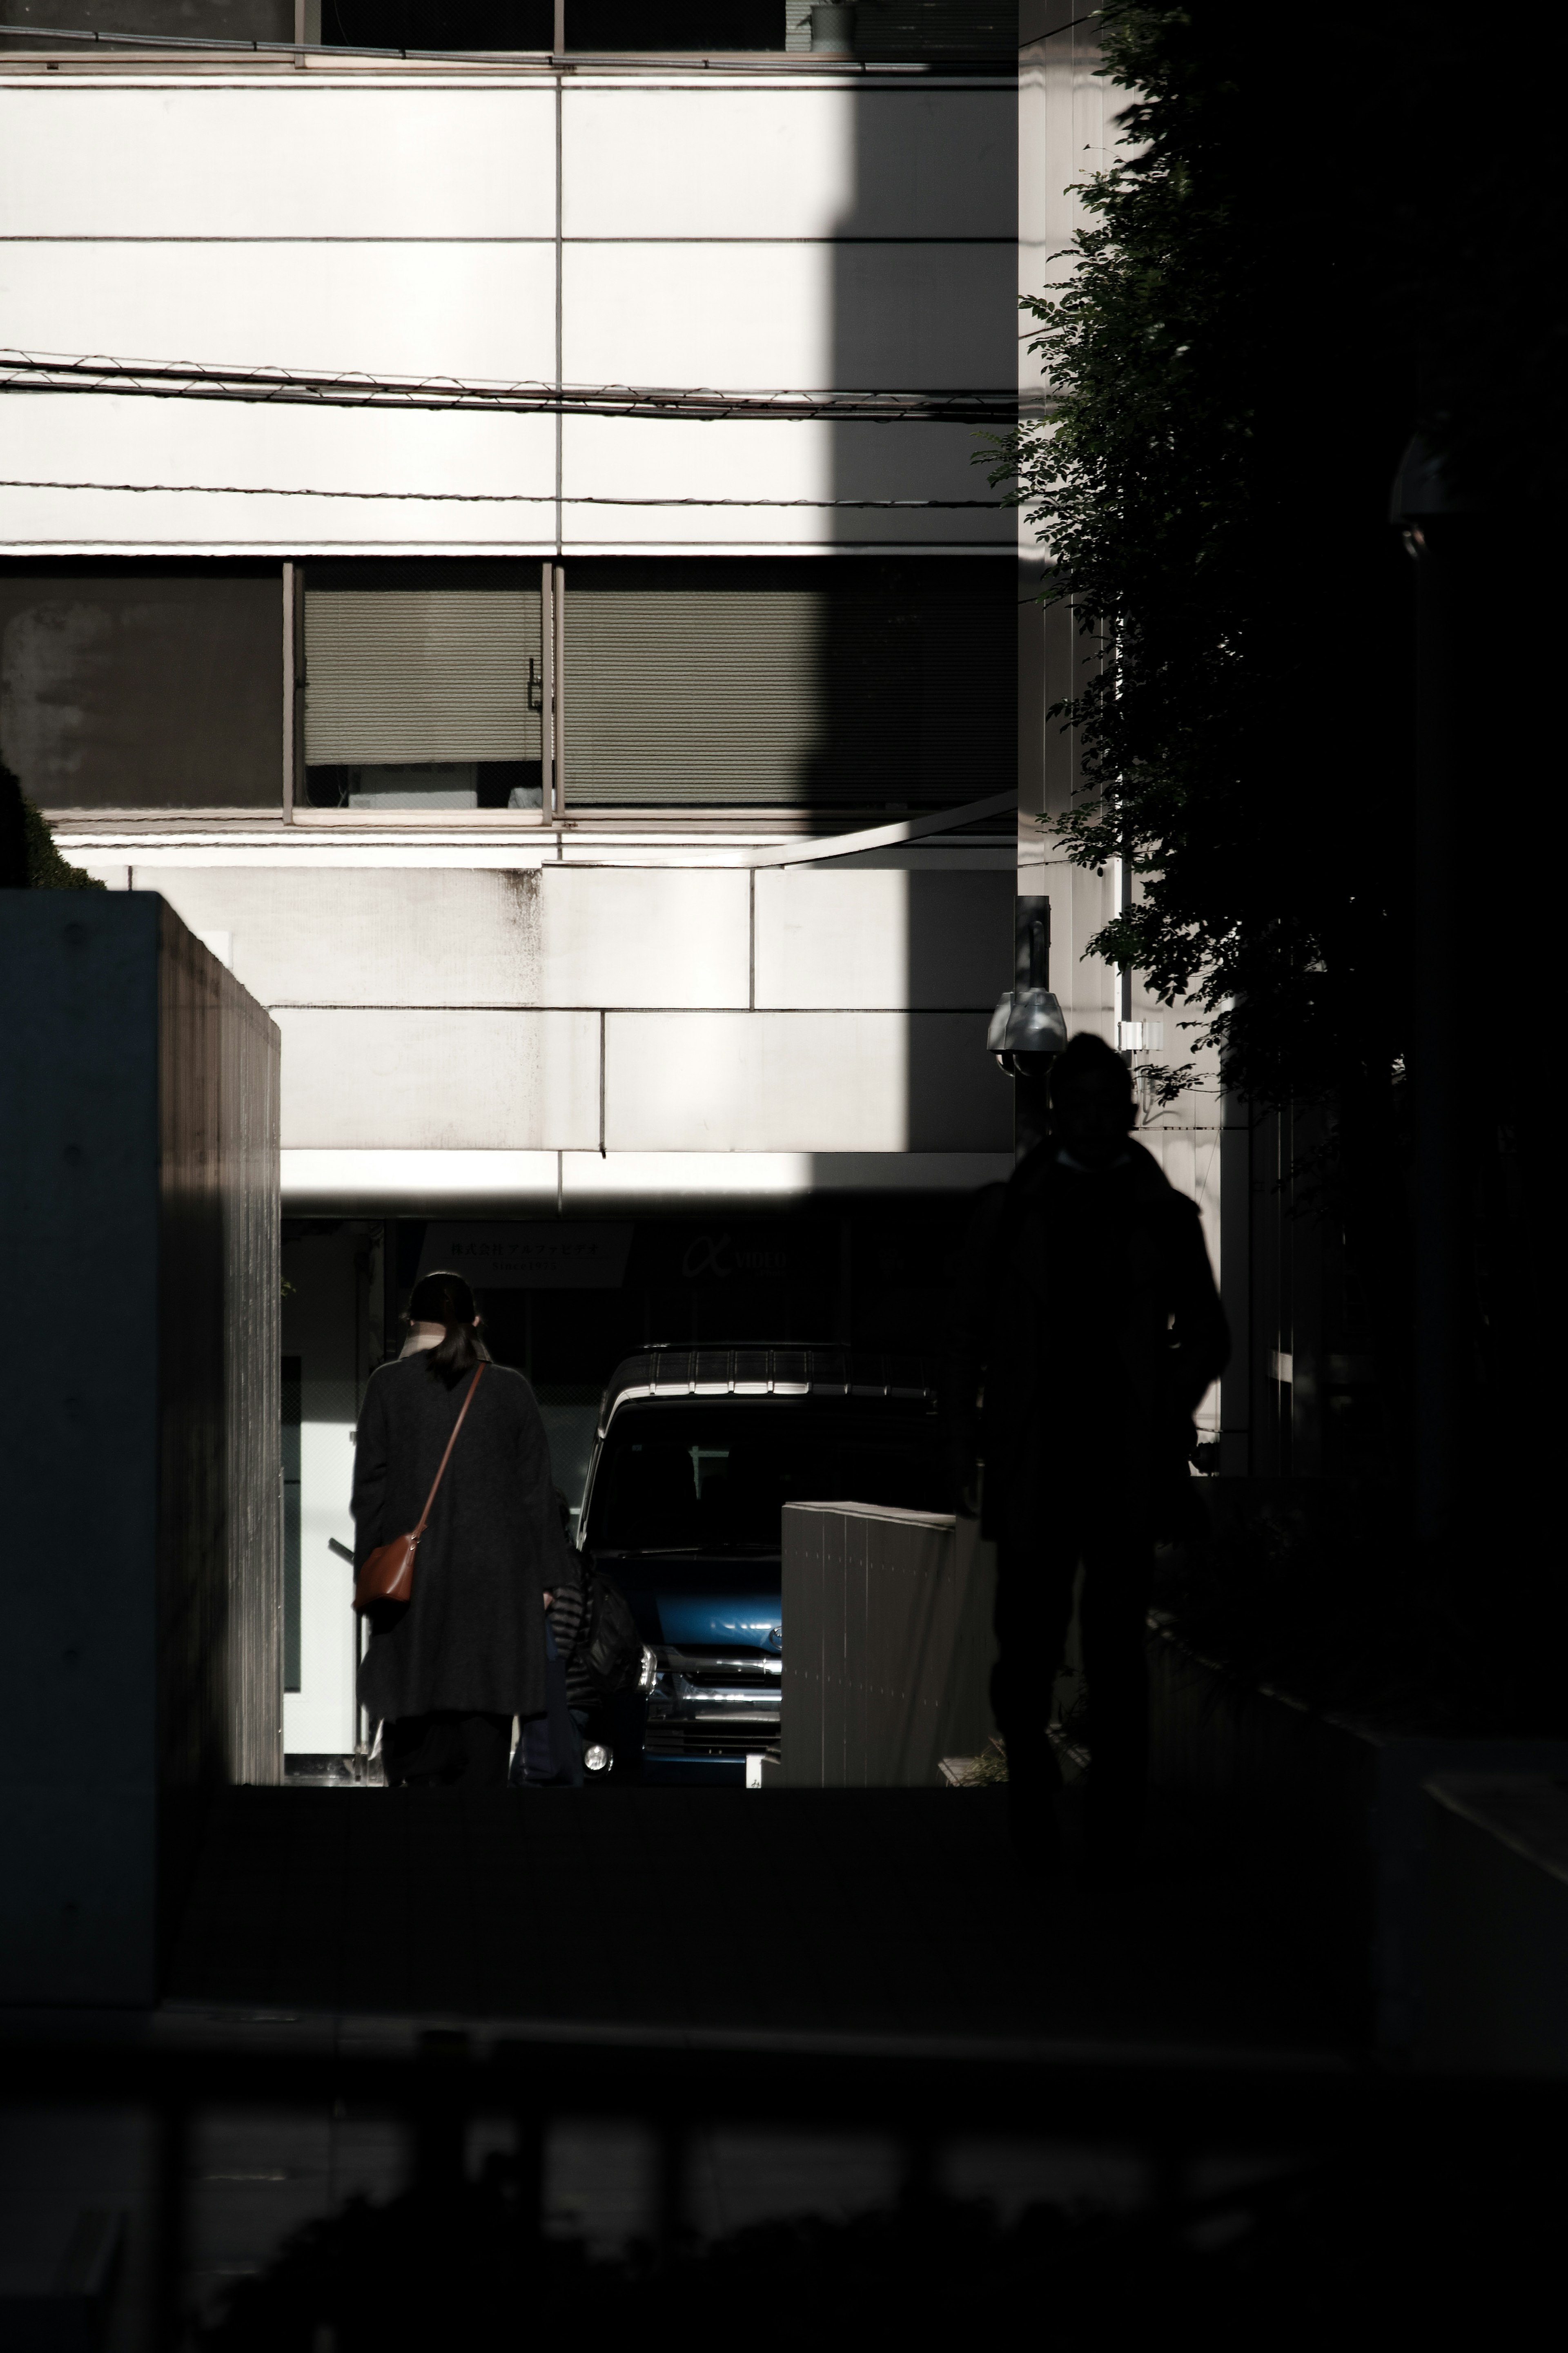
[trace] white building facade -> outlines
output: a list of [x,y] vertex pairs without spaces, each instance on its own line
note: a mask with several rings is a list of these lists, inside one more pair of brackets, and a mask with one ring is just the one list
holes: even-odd
[[[1,747],[71,860],[114,888],[160,891],[272,1012],[282,1031],[290,1753],[353,1746],[353,1624],[345,1604],[349,1445],[359,1398],[419,1269],[468,1250],[500,1354],[534,1377],[570,1488],[610,1363],[645,1339],[850,1339],[872,1348],[932,1349],[965,1195],[1012,1166],[1013,1092],[983,1050],[989,1010],[1012,976],[1015,892],[1046,890],[1053,904],[1052,980],[1074,1026],[1131,1044],[1161,1016],[1081,951],[1120,887],[1058,864],[1037,819],[1065,789],[1043,713],[1062,648],[1030,599],[1039,577],[977,458],[981,412],[1016,380],[1016,290],[1037,282],[1077,154],[1059,153],[1101,100],[1087,56],[1044,39],[1014,58],[838,57],[802,48],[805,17],[783,11],[776,55],[408,59],[320,47],[269,53],[33,47],[0,59],[0,258],[7,345],[36,357],[116,364],[83,392],[58,365],[8,399],[0,516]],[[1204,1096],[1148,1136],[1218,1229],[1219,1113]],[[843,413],[838,395],[911,395],[898,422]],[[168,398],[147,389],[152,364],[208,371]],[[691,414],[700,391],[736,395],[729,415]],[[759,395],[806,413],[756,415]]]

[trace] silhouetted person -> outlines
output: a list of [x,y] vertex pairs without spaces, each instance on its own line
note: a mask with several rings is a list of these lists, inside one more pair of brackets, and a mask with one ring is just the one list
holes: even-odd
[[547,1705],[544,1595],[569,1568],[555,1502],[547,1438],[531,1388],[519,1372],[488,1362],[470,1288],[461,1275],[442,1270],[422,1276],[410,1297],[410,1335],[399,1359],[373,1373],[358,1419],[353,1493],[357,1571],[372,1550],[416,1526],[469,1391],[472,1408],[456,1440],[415,1564],[411,1601],[373,1609],[371,1637],[359,1674],[360,1701],[381,1724],[386,1783],[505,1787],[512,1720],[542,1716]]
[[583,1671],[573,1656],[585,1630],[587,1592],[585,1563],[571,1539],[571,1505],[559,1487],[553,1491],[563,1546],[556,1581],[544,1591],[545,1714],[521,1723],[508,1777],[510,1788],[584,1785],[584,1731],[587,1717],[581,1707],[573,1708],[574,1669],[580,1683]]
[[1025,1157],[1008,1184],[982,1197],[967,1240],[956,1307],[953,1398],[960,1480],[971,1509],[979,1485],[984,1529],[999,1547],[993,1708],[1006,1747],[1013,1838],[1028,1860],[1047,1864],[1056,1850],[1052,1799],[1060,1779],[1046,1730],[1080,1559],[1086,1567],[1080,1621],[1089,1697],[1090,1757],[1085,1820],[1091,1873],[1112,1871],[1131,1855],[1142,1824],[1147,1776],[1148,1703],[1144,1641],[1153,1542],[1173,1521],[1187,1476],[1193,1411],[1228,1358],[1228,1336],[1193,1201],[1173,1190],[1151,1155],[1129,1136],[1134,1117],[1131,1073],[1120,1057],[1091,1034],[1072,1039],[1051,1074],[1052,1131]]

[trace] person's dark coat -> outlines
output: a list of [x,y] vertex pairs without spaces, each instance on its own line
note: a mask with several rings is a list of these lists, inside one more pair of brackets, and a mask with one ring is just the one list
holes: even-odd
[[[446,1710],[528,1717],[545,1709],[542,1591],[562,1577],[563,1551],[545,1432],[532,1391],[521,1375],[489,1363],[458,1437],[416,1560],[411,1603],[374,1630],[359,1676],[360,1699],[374,1718],[394,1720]],[[448,1388],[422,1353],[379,1368],[371,1378],[358,1425],[353,1495],[356,1570],[372,1549],[416,1527],[473,1375]]]
[[587,1673],[582,1654],[587,1611],[587,1567],[580,1551],[564,1543],[563,1555],[566,1565],[556,1586],[551,1616],[552,1632],[564,1667],[568,1704],[578,1709],[591,1708],[601,1696]]
[[951,1399],[960,1481],[982,1461],[984,1531],[1004,1543],[1029,1540],[1052,1491],[1094,1489],[1150,1534],[1174,1525],[1187,1480],[1194,1408],[1229,1357],[1228,1330],[1212,1276],[1195,1204],[1172,1187],[1152,1155],[1130,1139],[1114,1166],[1097,1173],[1064,1165],[1049,1138],[1024,1160],[1009,1183],[981,1196],[965,1245],[956,1303]]

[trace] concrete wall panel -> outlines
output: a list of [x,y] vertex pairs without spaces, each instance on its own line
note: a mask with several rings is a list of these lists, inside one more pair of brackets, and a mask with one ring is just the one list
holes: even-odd
[[159,1013],[155,1079],[159,1098],[158,1341],[160,1370],[159,1694],[164,1878],[181,1878],[200,1825],[199,1792],[215,1781],[277,1781],[281,1770],[279,1523],[279,1033],[264,1011],[159,897],[137,894],[106,901],[118,925],[153,915],[157,923]]
[[756,1003],[759,1008],[990,1008],[1012,980],[1013,874],[916,873],[887,871],[830,871],[805,869],[760,871],[756,878]]
[[1015,1165],[1012,1150],[917,1153],[819,1153],[526,1151],[345,1150],[324,1148],[285,1152],[282,1156],[283,1198],[289,1215],[309,1218],[383,1217],[495,1219],[570,1216],[739,1216],[811,1200],[971,1194],[982,1185],[1006,1180]]
[[568,237],[819,237],[840,234],[1014,238],[1016,220],[1016,99],[1011,90],[875,90],[724,85],[717,79],[702,90],[569,89],[564,103],[563,221]]
[[[682,554],[758,548],[1007,547],[1016,526],[1012,510],[996,504],[973,465],[974,427],[952,424],[879,425],[749,421],[731,427],[696,421],[571,417],[563,423],[564,525],[567,554],[657,548]],[[856,501],[951,501],[958,503],[903,511],[855,504]],[[638,503],[651,499],[692,501],[689,506]],[[704,500],[728,501],[704,512]]]
[[595,1149],[599,1139],[598,1016],[592,1014],[442,1009],[283,1010],[278,1017],[283,1038],[282,1136],[285,1147],[436,1150]]
[[281,1768],[277,1032],[263,1012],[153,894],[0,893],[0,1091],[10,1117],[0,1172],[0,1213],[16,1314],[35,1345],[7,1356],[0,1403],[10,1461],[26,1468],[12,1497],[5,1643],[0,1654],[0,1999],[38,2003],[150,2004],[209,1788],[226,1780],[276,1780]]
[[749,875],[742,871],[664,870],[656,875],[636,870],[544,868],[540,874],[541,1002],[552,1005],[643,1008],[744,1008],[749,993]]
[[[346,410],[69,395],[39,395],[8,404],[6,479],[47,487],[0,490],[0,535],[15,552],[274,553],[281,555],[485,551],[553,546],[554,420],[548,417]],[[384,495],[391,484],[408,493],[461,494],[456,504]],[[70,489],[71,483],[148,485],[150,489]],[[535,502],[497,502],[497,493],[527,493]]]
[[787,1504],[783,1520],[783,1741],[776,1779],[782,1787],[939,1787],[943,1756],[976,1757],[994,1733],[988,1683],[996,1648],[991,1624],[994,1590],[994,1554],[972,1520],[847,1503]]
[[1419,1942],[1420,2030],[1415,2056],[1424,2071],[1497,2078],[1568,2078],[1568,2017],[1562,1992],[1568,1977],[1568,1788],[1551,1772],[1460,1771],[1436,1774],[1426,1784],[1422,1843],[1429,1857],[1426,1896]]
[[193,237],[552,237],[554,227],[553,93],[547,88],[411,88],[398,80],[344,88],[311,75],[245,89],[189,79],[175,87],[112,89],[72,79],[30,81],[0,91],[0,211],[10,235]]
[[[538,872],[473,870],[292,871],[282,868],[157,868],[156,883],[193,929],[230,934],[232,968],[247,987],[269,1006],[352,1007],[524,1006],[539,1002]],[[132,871],[143,887],[154,878],[151,870]]]
[[[14,550],[340,554],[531,552],[552,548],[553,418],[344,411],[40,394],[8,410],[7,478],[46,487],[0,490],[0,533]],[[973,465],[973,428],[963,425],[858,426],[750,422],[731,428],[700,422],[574,417],[563,421],[566,554],[661,549],[679,554],[872,546],[1007,547],[1016,528],[1011,510],[994,505]],[[963,502],[923,511],[832,506],[833,500],[932,499]],[[164,485],[162,491],[48,488],[69,483]],[[412,494],[383,499],[389,483]]]
[[984,1017],[967,1013],[610,1014],[605,1025],[606,1144],[620,1151],[868,1152],[1003,1150],[1011,1140],[1013,1102],[984,1053]]
[[544,244],[346,242],[340,237],[324,242],[11,242],[0,249],[0,280],[9,339],[16,347],[65,353],[103,352],[145,359],[503,379],[548,377],[554,371],[554,256]]
[[281,868],[158,868],[157,882],[194,930],[227,932],[234,972],[266,1003],[276,1006],[390,1008],[487,1006],[744,1008],[749,989],[748,874],[741,871],[595,869],[333,871],[302,873]]
[[[271,1783],[282,1772],[280,1475],[279,1219],[280,1039],[260,1005],[225,972],[219,982],[218,1089],[225,1311],[224,1323],[226,1588],[221,1618],[227,1664],[221,1692],[226,1778],[242,1783]],[[185,939],[184,928],[165,905],[163,921],[165,942]],[[217,980],[210,953],[199,957],[205,978]]]
[[1016,338],[1012,246],[724,242],[707,245],[595,242],[566,248],[563,297],[566,376],[572,381],[713,385],[731,388],[1005,385],[1013,370]]
[[[247,88],[201,79],[159,90],[55,78],[0,93],[0,199],[11,240],[0,260],[11,340],[35,348],[507,377],[553,374],[556,100],[548,88],[366,79],[353,87],[313,73]],[[700,87],[595,86],[564,92],[565,153],[568,375],[741,383],[1010,380],[1013,314],[1005,277],[1016,206],[1014,96],[1008,89],[764,85],[710,78]],[[519,552],[555,544],[553,419],[297,411],[46,395],[19,405],[0,504],[0,537],[17,551]],[[1010,543],[1011,511],[986,511],[968,427],[708,426],[572,418],[565,429],[566,551]],[[957,501],[894,512],[853,501]]]

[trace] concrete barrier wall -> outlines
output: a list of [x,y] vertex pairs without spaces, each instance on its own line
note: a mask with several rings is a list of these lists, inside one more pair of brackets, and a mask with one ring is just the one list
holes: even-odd
[[1273,1691],[1241,1689],[1165,1633],[1151,1639],[1151,1776],[1154,1786],[1175,1792],[1202,1824],[1221,1841],[1251,1890],[1358,2021],[1370,2013],[1377,1915],[1376,1824],[1380,1743],[1355,1726],[1318,1714]]
[[1420,1947],[1424,1997],[1416,2056],[1423,2065],[1439,2071],[1568,2077],[1568,1785],[1559,1773],[1480,1773],[1435,1774],[1422,1788],[1430,1856]]
[[784,1654],[780,1781],[789,1787],[937,1786],[942,1756],[975,1754],[994,1733],[989,1703],[994,1557],[974,1523],[945,1516],[847,1503],[788,1504],[784,1511],[783,1583]]
[[0,2000],[141,2004],[155,1998],[161,1944],[180,1898],[207,1789],[227,1780],[281,1777],[280,1509],[278,1220],[278,1032],[265,1013],[155,895],[77,892],[0,893],[0,1249],[5,1288],[0,1384],[8,1546],[5,1640],[0,1646]]
[[1150,1639],[1152,1781],[1172,1794],[1225,1852],[1257,1899],[1341,2002],[1352,2027],[1389,2055],[1412,2056],[1422,2038],[1424,1957],[1435,1817],[1422,1786],[1431,1776],[1453,1772],[1568,1774],[1568,1744],[1548,1741],[1392,1736],[1372,1726],[1313,1710],[1268,1687],[1246,1688],[1155,1624]]

